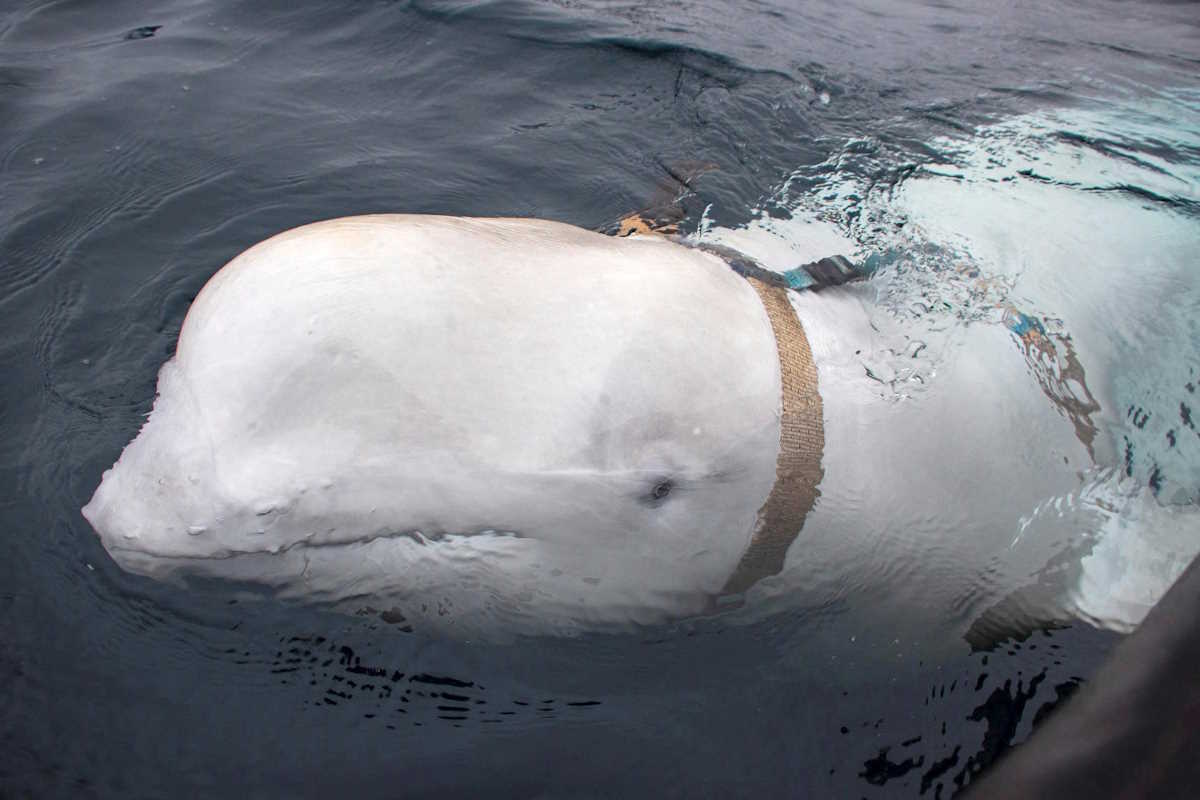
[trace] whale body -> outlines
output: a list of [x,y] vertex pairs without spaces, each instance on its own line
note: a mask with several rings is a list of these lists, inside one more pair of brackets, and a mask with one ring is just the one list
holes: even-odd
[[[274,595],[469,637],[630,629],[738,606],[769,614],[786,607],[827,608],[849,596],[891,618],[884,626],[948,624],[975,644],[1072,615],[1124,631],[1135,625],[1193,554],[1190,510],[1116,498],[1110,483],[1113,443],[1094,422],[1097,409],[1112,407],[1102,362],[1076,354],[1071,339],[1010,308],[1003,324],[966,325],[935,361],[920,361],[921,333],[877,311],[870,284],[848,284],[826,292],[788,292],[731,269],[731,258],[655,235],[619,238],[540,220],[378,215],[317,222],[277,235],[240,254],[209,281],[188,311],[174,357],[161,368],[154,410],[82,510],[115,561],[128,571],[181,584],[210,578],[263,588]],[[1127,531],[1144,529],[1175,534],[1147,552]],[[750,227],[731,245],[753,246]]]
[[188,311],[174,357],[161,369],[153,412],[82,511],[120,566],[161,580],[206,576],[254,580],[280,593],[352,608],[521,629],[653,622],[703,610],[726,585],[754,534],[758,514],[775,484],[780,438],[781,371],[769,317],[752,287],[717,257],[655,237],[616,239],[557,222],[383,215],[320,222],[280,234],[240,254],[209,281]]

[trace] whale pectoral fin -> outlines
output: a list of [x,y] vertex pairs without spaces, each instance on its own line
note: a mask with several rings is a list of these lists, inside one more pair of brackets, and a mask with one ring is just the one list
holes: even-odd
[[1043,581],[1016,590],[978,616],[963,636],[971,648],[972,652],[991,651],[1006,643],[1023,642],[1035,633],[1068,627],[1077,620],[1061,608],[1062,589]]

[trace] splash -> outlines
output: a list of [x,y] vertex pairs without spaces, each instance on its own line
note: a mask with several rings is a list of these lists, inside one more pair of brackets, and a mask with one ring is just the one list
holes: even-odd
[[[1194,255],[1200,251],[1200,93],[1190,90],[1146,91],[1134,97],[1082,101],[1074,107],[1039,111],[978,127],[969,134],[904,146],[867,136],[847,141],[831,159],[794,170],[760,207],[787,210],[787,219],[762,209],[748,225],[722,229],[703,220],[693,237],[738,248],[777,272],[834,253],[851,256],[877,270],[865,289],[875,345],[859,357],[881,400],[934,402],[923,397],[979,337],[970,331],[993,326],[1007,331],[1036,392],[1086,449],[1087,463],[1054,470],[1075,487],[1058,491],[1047,474],[1045,494],[1010,532],[1011,549],[982,571],[964,604],[976,608],[983,595],[1051,571],[1070,584],[1057,598],[1075,614],[1103,626],[1128,631],[1200,550],[1195,505],[1200,499],[1200,290]],[[1075,567],[1064,572],[1049,568],[1069,554]]]

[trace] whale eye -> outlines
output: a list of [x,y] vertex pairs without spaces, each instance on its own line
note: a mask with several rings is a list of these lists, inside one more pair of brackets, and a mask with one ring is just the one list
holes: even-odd
[[671,493],[676,485],[668,478],[661,478],[655,482],[643,499],[646,504],[652,506],[656,506],[662,503]]

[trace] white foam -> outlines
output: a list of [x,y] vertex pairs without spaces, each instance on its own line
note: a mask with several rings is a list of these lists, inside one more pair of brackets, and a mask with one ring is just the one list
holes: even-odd
[[[884,268],[868,286],[851,293],[877,301],[865,325],[848,311],[831,320],[821,310],[834,299],[820,296],[799,305],[812,339],[842,366],[822,365],[828,440],[823,500],[805,528],[807,550],[790,554],[788,576],[764,589],[781,599],[825,565],[851,583],[854,565],[883,560],[871,569],[917,575],[921,558],[931,564],[952,556],[961,575],[987,574],[989,583],[962,591],[1005,595],[1064,552],[1078,554],[1062,604],[1095,623],[1125,631],[1136,624],[1200,549],[1200,528],[1194,506],[1200,491],[1200,447],[1179,417],[1193,365],[1200,363],[1200,225],[1193,205],[1200,197],[1200,164],[1186,156],[1200,148],[1200,106],[1192,96],[1163,94],[1134,101],[1028,114],[977,129],[972,136],[930,142],[937,159],[914,167],[899,184],[842,170],[842,164],[881,147],[870,139],[847,143],[845,152],[817,168],[808,167],[785,182],[771,204],[792,208],[792,219],[772,219],[764,214],[738,229],[704,228],[702,237],[744,251],[778,272],[832,253],[881,254]],[[1102,411],[1095,414],[1094,463],[1055,437],[1074,436],[1069,422],[1039,389],[1014,339],[986,354],[981,348],[993,338],[971,332],[980,324],[999,327],[1000,309],[1010,307],[1042,320],[1069,339]],[[973,474],[971,463],[991,464],[992,475],[963,490],[976,493],[975,517],[993,516],[990,527],[970,520],[955,531],[978,541],[946,543],[958,500],[945,497],[904,533],[930,538],[905,552],[878,541],[872,554],[839,540],[848,526],[870,531],[870,492],[890,496],[898,519],[925,501],[891,494],[917,468],[909,454],[940,450],[959,476]],[[856,371],[892,379],[880,397],[912,398],[927,411],[874,411],[849,389]],[[930,419],[954,420],[960,406],[979,410],[975,425],[1007,436],[937,430]],[[1140,487],[1157,480],[1159,495],[1094,484],[1095,476],[1128,469]],[[943,444],[914,438],[905,449],[886,446],[914,426]],[[838,496],[859,510],[831,522]],[[991,502],[999,496],[1012,502],[1011,522]],[[965,463],[957,456],[967,440],[981,446]],[[837,420],[838,409],[858,408],[858,422]],[[983,371],[966,368],[971,358],[987,360]],[[854,497],[855,480],[864,473],[872,476]],[[864,426],[883,439],[853,437]],[[950,481],[929,466],[928,480]],[[840,448],[858,447],[851,464]],[[1072,376],[1069,387],[1080,397],[1084,390]],[[1059,506],[1068,500],[1078,506],[1066,514]],[[923,603],[938,591],[929,583]],[[793,187],[814,185],[800,197]]]
[[719,227],[702,228],[693,236],[694,240],[726,246],[755,259],[764,268],[781,273],[832,255],[853,256],[859,252],[859,247],[833,224],[799,210],[795,215],[787,219],[772,218],[763,211],[747,224],[735,228]]

